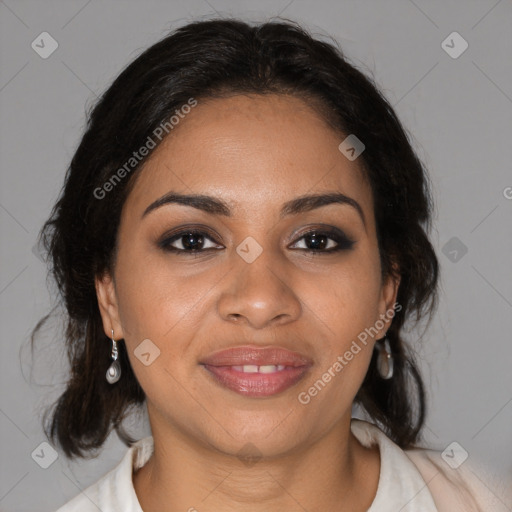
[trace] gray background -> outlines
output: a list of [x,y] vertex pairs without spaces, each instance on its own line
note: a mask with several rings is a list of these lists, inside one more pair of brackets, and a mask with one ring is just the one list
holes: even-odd
[[[34,247],[37,234],[59,193],[67,166],[82,133],[85,110],[115,77],[141,51],[187,20],[229,14],[259,21],[278,14],[300,22],[317,34],[337,38],[348,57],[365,72],[372,73],[408,130],[420,157],[430,170],[437,207],[433,237],[442,267],[441,306],[419,349],[431,400],[425,433],[428,444],[442,450],[454,440],[464,447],[471,458],[490,464],[494,471],[512,476],[512,198],[512,29],[512,3],[508,1],[329,1],[279,0],[252,2],[227,0],[159,1],[0,1],[1,73],[0,79],[1,137],[0,233],[1,237],[0,307],[1,345],[0,458],[0,511],[53,511],[116,465],[126,448],[113,434],[98,458],[71,464],[62,455],[45,470],[30,456],[45,439],[41,426],[41,412],[61,393],[68,368],[55,321],[42,332],[32,364],[27,335],[54,301],[45,283],[45,268]],[[467,50],[455,60],[446,53],[440,43],[455,30],[470,44]],[[42,59],[30,45],[45,30],[60,44],[50,58]],[[135,437],[150,434],[145,414],[131,419]],[[461,243],[468,251],[461,259]],[[493,489],[492,477],[485,483]]]

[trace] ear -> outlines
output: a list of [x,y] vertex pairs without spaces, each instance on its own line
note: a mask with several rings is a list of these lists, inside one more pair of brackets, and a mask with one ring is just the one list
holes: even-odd
[[[380,301],[379,302],[379,318],[385,325],[380,331],[377,339],[383,338],[392,322],[395,312],[395,308],[396,300],[401,279],[400,274],[395,266],[392,271],[384,280],[382,284]],[[397,304],[396,306],[396,310],[400,310],[401,306]],[[381,323],[377,321],[377,326]]]
[[119,339],[124,338],[124,332],[120,321],[116,290],[114,281],[112,277],[109,273],[105,273],[103,276],[95,278],[95,285],[99,308],[102,319],[105,334],[110,338],[112,337],[112,330],[114,330],[114,339],[118,340]]

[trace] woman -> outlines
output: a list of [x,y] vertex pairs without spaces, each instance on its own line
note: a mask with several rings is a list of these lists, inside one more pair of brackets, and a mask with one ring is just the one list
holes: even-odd
[[[439,453],[417,448],[426,412],[423,383],[401,332],[406,320],[427,318],[435,308],[439,264],[427,236],[431,209],[427,176],[394,112],[373,83],[346,60],[340,50],[316,39],[291,22],[274,22],[253,26],[234,19],[188,23],[147,50],[122,72],[93,109],[85,134],[72,160],[60,198],[42,231],[68,316],[66,339],[71,365],[71,377],[52,414],[47,433],[70,459],[101,447],[113,428],[130,448],[119,465],[58,511],[133,511],[182,510],[257,511],[290,510],[383,511],[485,510],[489,502],[467,462],[452,470]],[[146,403],[152,435],[136,442],[123,430],[122,421],[129,409]],[[369,422],[351,418],[354,404],[366,411]]]

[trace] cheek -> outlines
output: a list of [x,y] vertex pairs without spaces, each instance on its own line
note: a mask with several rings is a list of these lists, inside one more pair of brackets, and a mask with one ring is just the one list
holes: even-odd
[[[186,271],[187,265],[171,262],[165,255],[151,254],[138,255],[125,253],[124,259],[119,260],[116,273],[120,317],[125,333],[125,340],[132,366],[141,385],[149,390],[152,386],[170,378],[165,369],[172,370],[173,374],[185,376],[194,369],[196,362],[192,355],[197,334],[213,309],[212,299],[215,295],[215,286],[219,279],[219,273],[212,270],[194,274]],[[143,340],[150,340],[152,344],[145,343],[159,355],[150,366],[144,366],[137,358]]]
[[119,309],[121,320],[131,336],[146,336],[151,333],[159,338],[169,332],[179,319],[186,317],[190,311],[194,309],[194,304],[199,302],[208,287],[207,279],[198,279],[187,277],[181,270],[180,264],[174,264],[163,256],[155,252],[149,252],[132,250],[120,256],[116,269],[116,274]]
[[[138,381],[152,401],[161,394],[164,401],[180,394],[180,387],[176,382],[183,382],[192,365],[191,359],[186,359],[188,349],[193,342],[197,323],[196,316],[201,314],[201,297],[205,295],[205,290],[198,288],[195,283],[173,274],[171,266],[167,267],[146,260],[144,265],[131,265],[128,259],[117,267],[119,314],[125,336],[125,342],[132,367]],[[144,357],[148,352],[150,356]]]
[[339,334],[340,341],[357,334],[374,323],[378,317],[378,310],[381,288],[380,267],[371,254],[361,252],[358,254],[354,254],[346,264],[335,267],[320,281],[310,283],[309,289],[314,291],[308,292],[317,312],[325,319],[333,333]]
[[378,318],[378,309],[380,285],[380,275],[369,265],[364,264],[363,258],[359,260],[331,274],[328,279],[311,281],[308,295],[312,305],[312,320],[325,335],[321,349],[317,352],[319,356],[319,363],[307,385],[300,387],[299,402],[312,417],[322,417],[327,425],[336,421],[351,408],[351,404],[365,377],[373,351],[373,339],[368,333]]

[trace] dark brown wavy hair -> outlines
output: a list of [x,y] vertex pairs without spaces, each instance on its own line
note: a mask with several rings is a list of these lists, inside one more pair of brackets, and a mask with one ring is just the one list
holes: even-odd
[[[221,97],[241,93],[293,95],[306,101],[332,126],[342,134],[355,134],[367,147],[359,158],[362,173],[371,185],[383,277],[398,273],[401,279],[397,299],[402,308],[397,312],[387,333],[394,358],[394,376],[389,380],[382,380],[377,372],[375,353],[356,400],[376,423],[402,448],[411,447],[418,441],[425,417],[425,397],[424,386],[410,349],[406,346],[401,331],[406,320],[430,319],[437,304],[438,261],[428,237],[432,206],[426,171],[412,148],[409,138],[392,108],[372,79],[349,62],[336,42],[319,40],[292,21],[280,19],[253,25],[233,18],[192,22],[174,31],[142,53],[121,72],[88,113],[85,131],[68,168],[60,196],[40,233],[39,242],[48,254],[49,273],[57,285],[59,301],[66,311],[63,333],[71,370],[66,389],[54,404],[44,412],[43,427],[48,439],[58,443],[68,458],[86,457],[88,452],[99,449],[114,428],[127,447],[134,442],[122,425],[130,408],[140,409],[146,397],[133,372],[122,339],[118,347],[123,376],[115,385],[108,384],[104,375],[110,363],[110,346],[105,337],[95,289],[95,277],[112,270],[121,210],[144,160],[134,167],[131,175],[119,182],[100,201],[94,193],[144,144],[155,129],[191,98]],[[51,315],[51,311],[35,326],[31,337],[32,347],[38,331]]]

